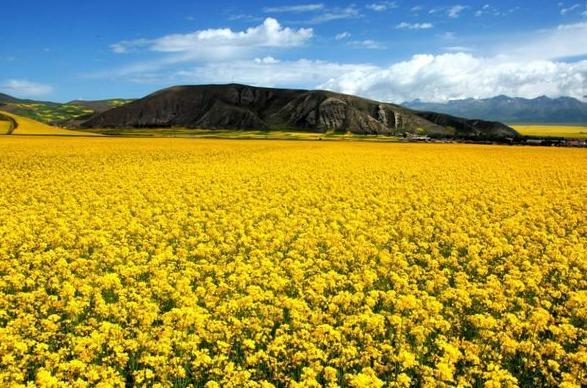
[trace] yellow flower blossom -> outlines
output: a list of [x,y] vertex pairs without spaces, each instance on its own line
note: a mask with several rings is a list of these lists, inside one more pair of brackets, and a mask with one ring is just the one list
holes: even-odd
[[587,154],[584,150],[466,145],[200,140],[194,139],[54,138],[0,137],[0,386],[109,387],[141,386],[272,387],[316,386],[393,387],[453,385],[499,387],[530,386],[587,387]]

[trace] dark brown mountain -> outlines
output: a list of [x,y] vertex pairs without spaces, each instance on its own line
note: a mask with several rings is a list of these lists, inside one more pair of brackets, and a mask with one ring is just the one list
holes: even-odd
[[518,135],[514,130],[501,123],[462,119],[446,115],[415,111],[401,106],[327,91],[263,88],[235,84],[223,85],[179,86],[161,90],[146,97],[96,115],[80,125],[86,128],[154,128],[177,127],[211,129],[301,130],[321,132],[350,132],[360,134],[373,134],[394,135],[415,134],[443,136],[498,138]]

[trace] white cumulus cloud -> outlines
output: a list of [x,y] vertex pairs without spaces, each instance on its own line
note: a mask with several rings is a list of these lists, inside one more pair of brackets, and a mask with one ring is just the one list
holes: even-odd
[[123,53],[137,49],[145,48],[151,51],[167,53],[183,53],[196,54],[203,58],[212,58],[217,59],[234,57],[245,52],[250,52],[254,49],[272,47],[277,48],[300,47],[313,37],[313,29],[309,28],[292,29],[288,27],[283,27],[275,18],[267,18],[262,24],[243,31],[234,31],[228,28],[202,30],[184,34],[172,34],[154,39],[142,39],[122,41],[110,46],[115,53]]
[[394,102],[401,102],[418,98],[428,101],[444,101],[469,97],[483,98],[502,94],[525,97],[534,97],[545,94],[552,96],[568,95],[580,98],[584,95],[587,78],[587,60],[574,63],[557,62],[546,60],[515,61],[497,57],[477,57],[469,53],[452,53],[439,55],[417,55],[408,60],[366,71],[355,71],[330,80],[322,84],[322,88]]
[[255,58],[254,61],[255,63],[262,64],[276,64],[280,62],[279,60],[271,56],[265,56],[267,57],[259,58]]

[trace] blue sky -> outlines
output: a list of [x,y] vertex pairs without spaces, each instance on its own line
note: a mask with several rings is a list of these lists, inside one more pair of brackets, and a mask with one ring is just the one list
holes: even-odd
[[186,84],[240,82],[262,86],[324,88],[388,101],[399,102],[417,98],[433,101],[504,94],[527,97],[569,95],[580,98],[587,93],[587,1],[424,1],[230,1],[155,1],[151,0],[51,1],[2,0],[3,19],[0,28],[0,91],[17,96],[60,101],[117,97],[139,97],[166,86]]

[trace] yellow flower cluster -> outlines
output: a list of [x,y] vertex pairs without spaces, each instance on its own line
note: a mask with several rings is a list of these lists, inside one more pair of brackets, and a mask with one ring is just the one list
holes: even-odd
[[584,150],[482,146],[166,139],[38,138],[0,138],[0,386],[34,383],[43,386],[207,386],[293,387],[472,386],[586,386],[587,380],[587,154]]

